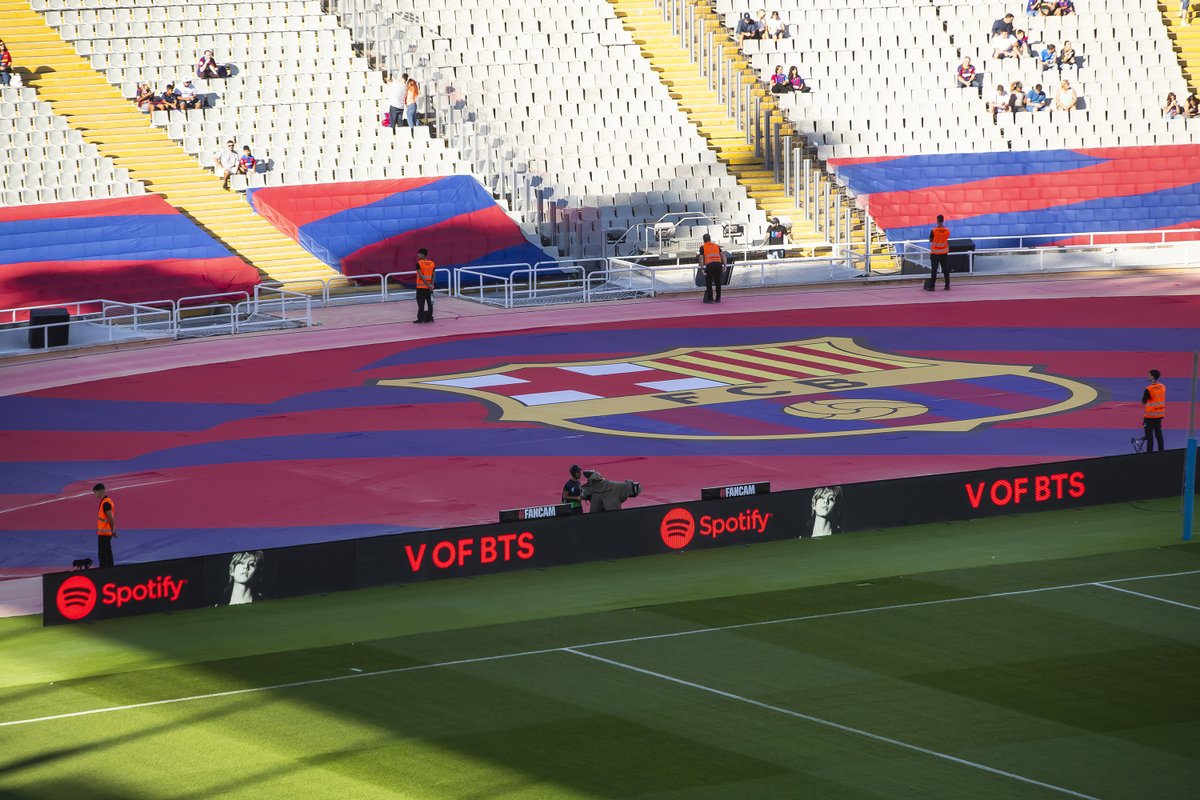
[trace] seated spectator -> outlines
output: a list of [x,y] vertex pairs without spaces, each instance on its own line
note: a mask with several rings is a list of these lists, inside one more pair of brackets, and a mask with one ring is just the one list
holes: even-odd
[[235,150],[235,144],[232,140],[227,142],[226,150],[219,150],[214,153],[214,163],[216,167],[216,173],[223,177],[223,189],[229,190],[229,184],[230,176],[236,172],[239,166],[240,160]]
[[237,174],[243,174],[254,173],[257,161],[252,154],[250,146],[243,146],[243,154],[240,158],[237,165]]
[[1016,41],[1015,37],[1006,31],[1002,30],[993,37],[991,44],[993,51],[993,58],[998,59],[1002,59],[1008,57],[1016,58],[1017,54],[1015,50],[1016,45]]
[[1026,109],[1031,112],[1045,110],[1050,104],[1050,100],[1045,93],[1041,84],[1036,84],[1033,90],[1028,93],[1026,99]]
[[149,83],[139,83],[134,102],[138,109],[144,112],[148,112],[157,106],[158,99]]
[[1028,36],[1024,30],[1018,30],[1015,35],[1016,42],[1015,51],[1018,56],[1032,56],[1033,54],[1030,48]]
[[1076,69],[1077,65],[1077,61],[1076,54],[1070,41],[1066,41],[1058,55],[1058,64],[1060,71],[1063,69]]
[[12,57],[5,43],[0,40],[0,85],[7,87],[11,85],[12,67]]
[[786,32],[786,26],[782,20],[778,11],[773,11],[766,22],[766,38],[773,40],[779,40],[783,39]]
[[1040,53],[1040,63],[1042,71],[1058,67],[1058,55],[1055,44],[1047,44],[1046,48]]
[[776,94],[790,92],[790,87],[787,76],[784,72],[784,67],[781,65],[777,65],[769,79],[771,87],[771,91]]
[[800,75],[797,66],[791,66],[788,73],[788,83],[792,92],[807,93],[811,90]]
[[988,103],[988,108],[992,115],[994,120],[999,112],[1008,109],[1010,96],[1008,92],[1002,84],[996,86],[996,93],[992,100]]
[[1042,0],[1026,0],[1026,6],[1025,13],[1031,17],[1037,16],[1041,10]]
[[759,39],[763,39],[767,38],[767,14],[765,9],[760,9],[757,13],[755,23]]
[[1055,110],[1070,112],[1076,109],[1078,101],[1078,96],[1068,80],[1063,79],[1055,98]]
[[1188,96],[1185,106],[1185,113],[1188,118],[1193,118],[1200,117],[1200,99],[1198,99],[1196,93],[1194,92]]
[[222,79],[228,77],[228,70],[226,66],[217,64],[212,50],[206,50],[197,64],[196,71],[196,77],[202,79]]
[[1015,32],[1014,19],[1014,15],[1010,13],[995,21],[992,26],[990,36],[994,37],[1001,32],[1007,32],[1011,37]]
[[180,106],[179,102],[180,98],[178,93],[176,92],[173,84],[167,84],[166,88],[155,104],[155,110],[179,110]]
[[1018,81],[1013,81],[1010,87],[1009,100],[1008,106],[1010,111],[1015,114],[1019,112],[1027,110],[1027,98],[1023,88],[1023,84]]
[[1184,113],[1184,109],[1178,101],[1175,93],[1171,92],[1167,95],[1163,111],[1164,119],[1171,120],[1178,118],[1183,118]]
[[960,88],[965,87],[969,88],[974,86],[976,75],[976,69],[971,63],[970,57],[964,57],[962,64],[956,69],[956,79],[957,83]]
[[760,37],[757,27],[749,11],[742,14],[735,31],[735,36],[740,46],[746,39],[759,39]]
[[1065,16],[1075,13],[1075,8],[1072,0],[1056,0],[1054,7],[1053,15],[1058,16]]
[[204,100],[202,96],[198,95],[196,89],[189,78],[177,91],[179,98],[179,104],[180,108],[185,110],[194,109],[199,109],[204,107]]
[[1055,5],[1054,0],[1042,0],[1039,7],[1042,16],[1053,16],[1055,12]]

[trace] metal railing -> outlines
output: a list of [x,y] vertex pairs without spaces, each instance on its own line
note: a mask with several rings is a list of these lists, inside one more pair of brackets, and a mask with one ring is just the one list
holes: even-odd
[[455,296],[481,303],[506,308],[555,304],[586,302],[587,275],[592,271],[604,268],[607,259],[596,258],[558,261],[545,261],[534,264],[509,264],[457,269]]
[[[971,238],[973,250],[951,251],[951,259],[966,259],[968,273],[997,274],[1027,274],[1149,268],[1191,268],[1200,264],[1200,229],[1171,229],[1167,230],[1090,232]],[[914,270],[930,270],[929,241],[903,240],[893,243],[897,256]],[[1131,237],[1148,238],[1152,241],[1132,242],[1112,240]],[[1073,244],[1056,244],[1069,241]]]
[[[47,348],[63,334],[68,346],[92,345],[157,338],[172,338],[176,333],[176,320],[173,306],[169,301],[145,303],[131,303],[98,299],[59,304],[34,306],[0,310],[0,352],[17,352],[27,350],[30,343],[37,343],[35,349]],[[64,321],[28,324],[29,313],[40,309],[68,309],[68,318]]]
[[[28,349],[27,336],[40,343],[36,350],[58,340],[62,328],[66,328],[67,348],[128,341],[236,334],[245,331],[312,326],[312,297],[306,294],[277,287],[259,285],[252,295],[245,291],[233,291],[165,300],[134,303],[99,299],[0,310],[0,353],[10,354]],[[28,324],[29,313],[40,309],[65,309],[69,315],[65,321]]]
[[[729,288],[763,288],[817,284],[866,278],[863,256],[843,247],[834,247],[828,255],[783,259],[759,259],[734,260]],[[635,292],[651,297],[669,293],[694,292],[703,287],[698,277],[699,267],[693,256],[690,264],[678,259],[674,264],[647,264],[644,258],[609,259],[609,268],[588,274],[589,300],[607,299],[608,295],[626,295]]]
[[[364,303],[381,303],[396,300],[412,300],[415,295],[415,269],[384,274],[377,273],[326,278],[305,278],[286,281],[274,281],[271,286],[286,290],[294,294],[308,296],[321,308]],[[439,267],[435,272],[435,294],[447,295],[454,293],[454,270]]]

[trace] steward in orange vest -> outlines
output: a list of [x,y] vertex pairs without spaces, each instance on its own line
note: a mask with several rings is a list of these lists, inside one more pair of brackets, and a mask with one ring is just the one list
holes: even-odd
[[433,293],[436,267],[434,261],[428,258],[428,251],[423,248],[418,251],[418,259],[416,267],[416,299],[418,308],[417,317],[413,323],[430,323],[434,322],[433,313]]
[[722,285],[723,272],[726,260],[720,245],[712,242],[709,234],[704,234],[698,257],[699,264],[704,273],[705,285],[704,303],[720,302]]
[[931,275],[924,287],[927,291],[934,291],[939,267],[941,268],[944,278],[944,290],[950,290],[950,276],[948,262],[950,231],[944,224],[944,219],[943,215],[937,215],[937,224],[930,232],[929,240],[930,244],[930,259]]
[[1145,443],[1147,452],[1153,452],[1155,440],[1160,451],[1165,450],[1162,429],[1166,407],[1165,403],[1166,393],[1165,387],[1159,380],[1161,373],[1157,370],[1150,370],[1149,375],[1151,382],[1144,390],[1142,397],[1144,408],[1144,415],[1143,422]]
[[114,564],[111,542],[117,534],[115,528],[115,503],[107,496],[105,486],[98,483],[93,487],[93,494],[99,501],[97,517],[98,554],[100,567],[110,567]]

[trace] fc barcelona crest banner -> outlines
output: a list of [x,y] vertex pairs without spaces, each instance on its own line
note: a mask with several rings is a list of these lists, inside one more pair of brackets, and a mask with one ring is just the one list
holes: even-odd
[[995,423],[1059,413],[1087,405],[1098,398],[1095,389],[1083,383],[1035,371],[1031,366],[953,361],[895,355],[862,347],[848,337],[820,337],[756,345],[676,349],[625,359],[506,365],[480,371],[378,381],[379,385],[433,390],[477,397],[498,409],[500,420],[538,423],[580,431],[630,437],[694,440],[751,440],[796,439],[918,431],[964,431]]

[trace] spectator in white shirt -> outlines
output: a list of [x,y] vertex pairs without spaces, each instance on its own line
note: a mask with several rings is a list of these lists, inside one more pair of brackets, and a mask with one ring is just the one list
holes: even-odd
[[1076,108],[1078,101],[1078,96],[1068,80],[1063,79],[1061,83],[1055,99],[1055,110],[1067,112],[1071,112]]
[[993,37],[991,44],[993,51],[993,58],[999,59],[1007,57],[1018,57],[1015,49],[1018,41],[1006,31],[1002,30]]
[[393,132],[399,126],[404,115],[406,88],[409,77],[406,72],[398,78],[394,76],[390,77],[388,83],[389,122]]
[[999,112],[1007,110],[1009,107],[1010,94],[1002,84],[997,86],[996,93],[993,99],[989,102],[988,106],[989,110],[992,114],[994,120]]
[[218,150],[214,155],[214,162],[217,174],[221,175],[223,179],[223,189],[228,190],[229,184],[230,176],[236,172],[240,161],[239,157],[235,149],[235,144],[232,140],[227,142],[226,150]]
[[786,26],[782,20],[778,11],[773,11],[766,22],[766,38],[776,40],[782,39],[786,30]]
[[199,108],[203,108],[203,99],[198,96],[196,89],[191,80],[186,80],[177,90],[180,108],[186,110]]

